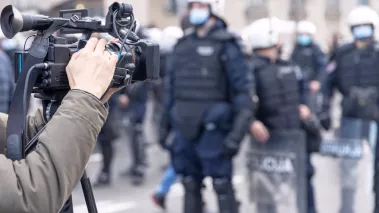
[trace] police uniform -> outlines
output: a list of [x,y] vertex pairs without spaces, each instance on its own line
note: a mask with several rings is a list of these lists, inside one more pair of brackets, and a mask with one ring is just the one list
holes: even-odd
[[140,184],[144,176],[147,164],[146,160],[146,148],[145,150],[146,143],[144,135],[143,127],[143,123],[145,118],[147,101],[148,101],[148,92],[150,85],[146,82],[138,82],[128,87],[125,92],[129,99],[129,102],[125,112],[127,116],[128,124],[128,130],[130,134],[130,144],[132,160],[132,164],[130,170],[126,173],[133,178],[133,183]]
[[101,186],[110,184],[111,178],[111,167],[114,156],[113,141],[117,139],[119,135],[114,126],[112,122],[114,122],[113,117],[114,119],[117,104],[116,99],[117,96],[112,96],[108,102],[109,110],[109,114],[98,136],[98,142],[100,146],[103,157],[103,163],[101,172],[94,186]]
[[327,61],[325,56],[319,46],[313,43],[309,45],[305,46],[297,44],[294,49],[292,53],[291,59],[301,68],[303,75],[304,81],[307,83],[314,80],[319,81],[321,81],[322,75],[324,72]]
[[[325,69],[327,61],[326,57],[318,45],[312,43],[305,46],[297,44],[293,50],[291,58],[296,64],[300,66],[306,86],[306,88],[309,88],[309,82],[313,81],[317,81],[322,82],[325,77]],[[306,102],[312,109],[312,111],[319,111],[314,104],[312,104],[313,100],[312,100],[308,93]]]
[[252,103],[249,94],[249,86],[248,69],[242,53],[233,35],[226,30],[226,25],[221,19],[217,18],[216,24],[204,38],[199,38],[194,31],[187,34],[179,41],[174,50],[172,70],[170,68],[165,91],[165,107],[169,112],[175,134],[173,142],[170,148],[173,166],[176,172],[183,176],[183,183],[185,191],[184,208],[186,213],[197,213],[202,212],[202,204],[201,191],[202,181],[205,176],[213,177],[213,185],[218,197],[220,212],[236,213],[238,209],[231,180],[233,171],[232,158],[236,153],[250,122]]
[[[269,131],[280,130],[294,130],[303,128],[298,108],[300,104],[304,103],[304,84],[300,68],[293,63],[279,59],[274,63],[268,58],[254,54],[251,61],[255,82],[255,89],[259,102],[255,115],[257,120],[261,121]],[[308,193],[308,213],[316,213],[314,202],[313,189],[311,181],[314,171],[310,161],[310,157],[308,154],[307,161]],[[265,205],[259,204],[257,209],[265,209],[265,212],[277,212],[276,207],[272,205]]]
[[[354,43],[345,44],[336,50],[335,59],[330,65],[328,71],[329,74],[324,85],[325,90],[324,91],[324,111],[325,113],[329,112],[330,102],[334,88],[337,88],[343,94],[342,107],[342,116],[345,117],[378,121],[378,105],[379,101],[377,97],[378,96],[379,78],[379,48],[378,43],[372,42],[366,49],[357,49]],[[369,108],[362,108],[363,105],[359,106],[351,99],[353,92],[358,90],[367,91],[372,90],[375,94],[370,98],[368,98],[366,106]],[[355,190],[347,191],[349,189],[343,189],[342,194],[344,202],[341,212],[352,212]],[[374,189],[376,194],[378,193],[378,167],[377,165],[379,160],[376,154],[375,165]],[[377,209],[378,203],[378,198],[375,198],[375,205]],[[355,166],[350,165],[350,168],[345,168],[349,170]],[[377,149],[375,153],[379,153],[378,146]]]

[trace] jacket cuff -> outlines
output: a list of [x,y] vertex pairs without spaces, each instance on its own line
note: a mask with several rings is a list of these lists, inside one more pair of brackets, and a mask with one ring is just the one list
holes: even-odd
[[95,96],[89,93],[82,90],[78,90],[74,89],[75,90],[70,90],[63,100],[58,110],[61,111],[69,111],[76,114],[84,119],[95,128],[97,132],[101,132],[100,131],[108,115],[107,107]]

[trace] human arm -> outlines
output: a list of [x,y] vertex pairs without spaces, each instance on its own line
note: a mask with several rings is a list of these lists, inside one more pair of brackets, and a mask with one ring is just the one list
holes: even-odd
[[172,62],[174,61],[174,56],[172,56],[172,60],[170,60],[170,63],[167,63],[167,73],[163,80],[164,87],[163,92],[163,114],[161,118],[159,130],[159,142],[162,148],[168,148],[166,142],[166,140],[172,128],[170,113],[172,107],[174,103],[173,95],[174,73],[174,67]]
[[[38,212],[58,212],[79,180],[96,143],[96,139],[107,115],[104,104],[115,90],[111,89],[104,95],[107,90],[112,79],[117,61],[117,56],[104,52],[106,41],[92,38],[88,41],[86,47],[73,55],[66,69],[71,91],[66,95],[57,111],[38,137],[38,143],[36,149],[28,155],[23,160],[13,161],[6,159],[4,155],[0,155],[0,197],[0,212],[5,213],[15,212],[20,213],[26,212],[31,213]],[[28,118],[28,129],[25,134],[30,138],[44,125],[41,111],[36,116]],[[6,116],[2,114],[2,140],[5,140]]]
[[253,112],[253,104],[252,99],[251,88],[254,87],[254,82],[252,73],[249,69],[247,63],[244,58],[242,52],[236,43],[231,42],[225,44],[224,54],[225,58],[224,65],[230,86],[231,101],[233,112],[233,122],[232,127],[225,139],[225,144],[226,148],[231,156],[235,155],[238,151],[242,140],[248,130],[251,123],[254,119]]
[[333,95],[333,91],[337,84],[336,83],[336,74],[338,71],[338,67],[336,61],[332,61],[330,62],[329,62],[326,68],[326,77],[325,77],[323,82],[322,83],[322,94],[323,96],[321,113],[319,115],[320,122],[323,127],[328,130],[330,128],[331,124],[331,118],[330,111],[331,103]]
[[[38,139],[39,142],[36,149],[24,159],[19,161],[13,161],[6,159],[4,155],[0,155],[0,172],[1,176],[0,195],[0,208],[1,212],[6,213],[16,212],[20,213],[25,212],[58,212],[69,196],[84,170],[95,145],[97,136],[102,126],[107,115],[104,105],[95,97],[82,91],[76,90],[70,92],[64,99],[60,107],[41,134]],[[42,114],[39,110],[36,115],[28,119],[29,123],[28,133],[29,137],[33,135],[39,129],[43,126],[43,121]],[[6,120],[3,115],[1,120]]]

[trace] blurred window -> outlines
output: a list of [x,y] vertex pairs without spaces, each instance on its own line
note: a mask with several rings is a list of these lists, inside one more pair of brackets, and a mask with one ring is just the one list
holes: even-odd
[[247,0],[247,6],[245,11],[246,19],[248,20],[252,20],[265,17],[268,15],[267,0]]
[[264,5],[266,1],[267,0],[248,0],[248,7],[259,7]]
[[[327,4],[327,10],[338,10],[339,12],[339,5],[340,7],[339,0],[326,0]],[[361,0],[359,1],[363,1],[365,0]]]
[[369,5],[369,0],[359,0],[358,3],[358,4],[365,5]]
[[340,17],[340,4],[339,0],[325,0],[326,2],[326,11],[325,16],[326,14],[327,19],[333,19],[338,20]]
[[166,5],[167,5],[166,7],[168,12],[175,14],[176,14],[177,10],[178,10],[178,6],[177,1],[179,0],[166,0]]
[[89,16],[98,16],[103,17],[105,16],[104,11],[104,9],[102,8],[87,8]]

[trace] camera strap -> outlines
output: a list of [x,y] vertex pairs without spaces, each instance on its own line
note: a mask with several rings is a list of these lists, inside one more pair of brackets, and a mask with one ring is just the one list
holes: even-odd
[[10,106],[7,128],[6,134],[7,136],[6,140],[7,144],[7,157],[12,160],[19,160],[25,158],[25,142],[26,122],[27,113],[29,108],[29,102],[32,90],[35,83],[39,74],[35,69],[39,69],[41,68],[34,65],[43,63],[46,56],[49,45],[48,39],[40,36],[37,36],[34,41],[24,62],[22,65],[22,71],[19,76],[14,95]]
[[7,136],[6,140],[7,144],[7,157],[12,160],[20,160],[26,157],[25,149],[26,141],[26,119],[29,107],[29,102],[34,85],[40,73],[35,71],[39,71],[45,67],[43,63],[47,54],[49,46],[49,37],[60,27],[68,22],[64,20],[56,20],[44,33],[39,32],[35,38],[29,50],[29,54],[25,57],[25,62],[22,66],[22,71],[19,76],[9,112],[8,122],[6,134]]

